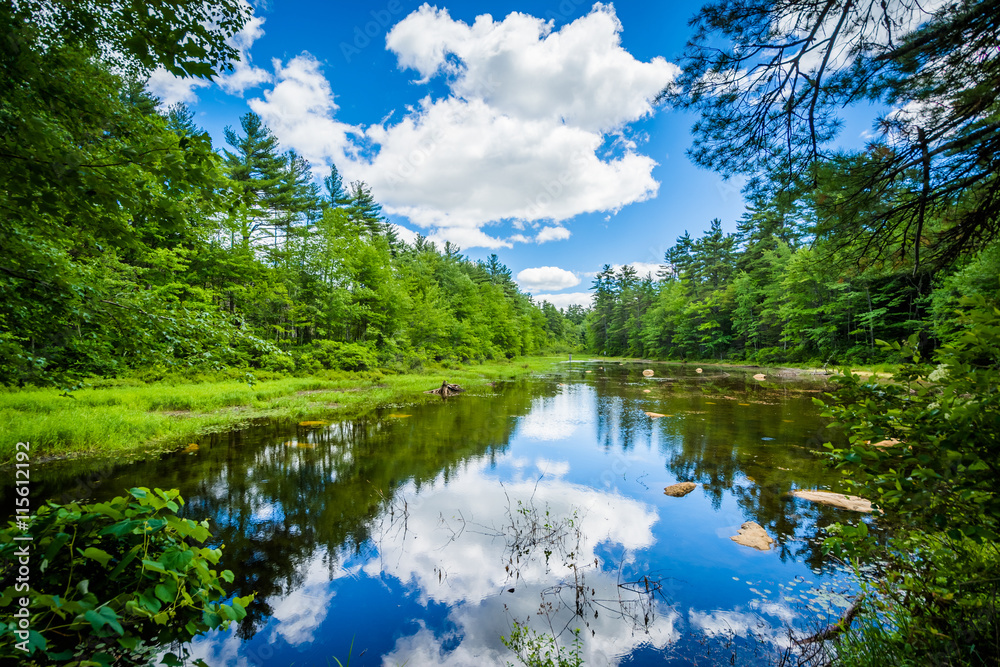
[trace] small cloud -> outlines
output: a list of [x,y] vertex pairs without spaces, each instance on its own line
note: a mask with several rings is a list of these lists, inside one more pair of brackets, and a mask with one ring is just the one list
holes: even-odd
[[534,295],[535,301],[547,301],[559,309],[565,309],[572,305],[577,305],[589,308],[592,304],[592,292],[575,292],[573,293],[551,294],[538,294]]
[[418,235],[416,232],[400,225],[393,223],[390,224],[396,233],[399,239],[406,243],[411,245],[415,242]]
[[165,108],[177,103],[193,103],[198,100],[196,89],[210,86],[211,82],[206,79],[187,77],[179,77],[174,75],[162,68],[158,68],[150,76],[145,86],[149,92],[161,100],[161,107]]
[[513,247],[511,242],[490,236],[478,228],[458,227],[436,228],[428,237],[432,241],[442,244],[447,241],[464,248],[482,247],[492,249]]
[[525,269],[518,273],[516,277],[517,282],[525,289],[532,292],[543,290],[558,290],[576,286],[580,283],[580,279],[572,272],[556,267],[545,266],[541,267]]
[[329,82],[322,74],[319,61],[309,53],[304,52],[284,64],[280,60],[274,59],[275,83],[272,89],[263,91],[263,98],[250,99],[248,104],[274,132],[283,145],[294,148],[313,165],[343,162],[350,135],[357,132],[354,127],[332,119],[337,109]]
[[570,231],[564,227],[560,226],[546,226],[536,236],[535,241],[540,244],[550,241],[569,239],[571,235]]
[[[658,272],[662,270],[663,266],[657,263],[639,262],[632,262],[627,264],[633,267],[640,278],[644,278],[648,275],[652,275],[655,279]],[[616,264],[611,266],[615,272],[619,271],[626,265]]]

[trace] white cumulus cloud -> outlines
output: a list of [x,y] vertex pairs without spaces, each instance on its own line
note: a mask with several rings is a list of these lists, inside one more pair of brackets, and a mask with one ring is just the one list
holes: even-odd
[[540,244],[550,241],[569,239],[571,235],[570,231],[564,227],[558,226],[547,226],[540,230],[540,231],[535,238],[535,241]]
[[270,82],[272,78],[270,73],[263,69],[253,66],[250,54],[250,50],[256,40],[264,35],[263,25],[266,19],[256,16],[252,16],[240,31],[234,35],[227,42],[240,52],[240,60],[234,65],[234,72],[218,77],[218,83],[227,93],[242,96],[245,90]]
[[[499,22],[484,14],[470,24],[452,19],[447,11],[425,4],[395,25],[385,39],[403,69],[414,70],[419,84],[439,77],[447,84],[447,94],[439,97],[426,96],[378,123],[359,129],[335,121],[334,93],[315,59],[304,53],[284,65],[275,61],[274,87],[250,103],[284,143],[317,164],[335,162],[348,180],[366,180],[387,213],[405,217],[432,239],[447,239],[466,247],[508,247],[514,242],[544,242],[568,239],[571,233],[560,222],[586,212],[615,212],[625,205],[654,197],[660,185],[651,177],[655,162],[627,138],[629,124],[652,114],[651,100],[680,70],[660,57],[642,63],[621,46],[621,25],[612,6],[597,3],[590,13],[555,31],[553,23],[515,11]],[[499,238],[482,231],[483,226],[501,221],[545,223],[537,235]]]
[[524,269],[517,274],[516,279],[521,287],[531,292],[563,289],[573,287],[580,283],[580,279],[573,272],[557,267],[546,266],[534,268]]
[[276,58],[273,62],[276,85],[263,93],[263,99],[255,98],[248,102],[250,108],[262,118],[283,144],[294,149],[314,165],[324,165],[337,158],[338,164],[349,144],[349,135],[359,132],[355,127],[333,120],[337,106],[329,83],[320,70],[320,64],[311,54],[303,53],[284,64]]

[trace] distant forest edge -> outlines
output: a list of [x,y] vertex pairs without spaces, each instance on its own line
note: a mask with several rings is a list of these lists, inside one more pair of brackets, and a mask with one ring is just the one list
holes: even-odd
[[730,359],[764,364],[786,362],[836,364],[895,362],[876,341],[898,342],[917,332],[925,354],[960,334],[957,313],[964,297],[996,298],[1000,274],[1000,246],[993,244],[948,266],[917,269],[901,254],[890,261],[858,263],[852,249],[838,250],[839,239],[817,239],[805,225],[787,223],[776,206],[749,207],[735,234],[724,234],[719,219],[697,240],[686,233],[667,251],[660,274],[641,276],[629,265],[616,269],[606,264],[593,283],[594,302],[586,317],[587,349],[612,355],[666,359]]

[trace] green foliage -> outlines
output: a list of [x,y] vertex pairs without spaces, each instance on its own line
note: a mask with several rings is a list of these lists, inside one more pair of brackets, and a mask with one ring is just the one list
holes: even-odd
[[[109,665],[118,661],[140,660],[158,647],[190,638],[209,629],[224,627],[243,618],[253,595],[233,598],[227,602],[223,582],[233,582],[232,572],[215,570],[222,555],[222,547],[201,546],[211,537],[207,521],[196,522],[176,515],[183,501],[178,492],[133,488],[128,495],[89,505],[46,503],[31,519],[31,587],[24,589],[9,584],[0,597],[0,607],[11,610],[26,598],[31,612],[28,655],[38,664]],[[0,550],[9,573],[17,561],[15,554],[23,542],[14,541],[21,532],[13,522],[0,532]],[[0,655],[9,660],[23,658],[26,654],[15,648],[17,622],[8,611],[0,640]],[[5,581],[14,578],[5,572]]]
[[957,320],[960,330],[953,340],[938,350],[931,365],[921,363],[914,336],[906,343],[889,346],[912,362],[902,365],[890,384],[863,382],[856,376],[847,374],[825,414],[848,433],[849,447],[829,447],[831,460],[848,475],[848,484],[883,510],[890,535],[887,545],[880,546],[862,525],[835,527],[827,547],[857,558],[877,557],[886,562],[887,573],[879,588],[882,606],[907,621],[889,633],[910,645],[911,655],[936,664],[994,664],[1000,652],[997,636],[998,618],[994,603],[1000,580],[1000,552],[997,547],[1000,524],[1000,419],[1000,308],[980,297],[964,299]]
[[358,343],[346,343],[338,341],[324,340],[315,340],[313,344],[313,351],[302,357],[306,363],[313,359],[326,369],[335,369],[355,371],[375,369],[379,364],[374,350],[371,346]]
[[507,648],[516,653],[519,662],[527,667],[579,667],[584,664],[581,656],[582,648],[582,642],[579,629],[575,630],[573,634],[574,638],[570,646],[561,646],[553,635],[546,633],[538,633],[525,625],[515,621],[509,636],[502,636],[501,640]]

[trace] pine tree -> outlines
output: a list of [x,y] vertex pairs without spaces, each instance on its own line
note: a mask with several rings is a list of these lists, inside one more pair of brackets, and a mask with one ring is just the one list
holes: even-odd
[[224,157],[227,173],[240,200],[240,208],[234,212],[234,233],[238,234],[242,247],[247,249],[265,233],[279,223],[279,210],[288,191],[288,157],[280,153],[278,140],[257,114],[249,112],[240,118],[242,134],[238,134],[232,127],[225,127],[224,135],[227,142],[234,150],[224,150]]
[[192,136],[200,134],[203,132],[194,122],[194,112],[186,104],[178,102],[170,106],[167,111],[167,128],[180,136]]
[[350,218],[369,232],[373,237],[386,235],[388,229],[388,224],[382,213],[382,207],[373,197],[370,187],[362,181],[354,181],[350,185],[346,210]]
[[335,207],[345,207],[351,202],[351,198],[345,189],[342,177],[337,169],[336,165],[331,165],[330,174],[323,179],[326,196],[323,201],[325,205]]

